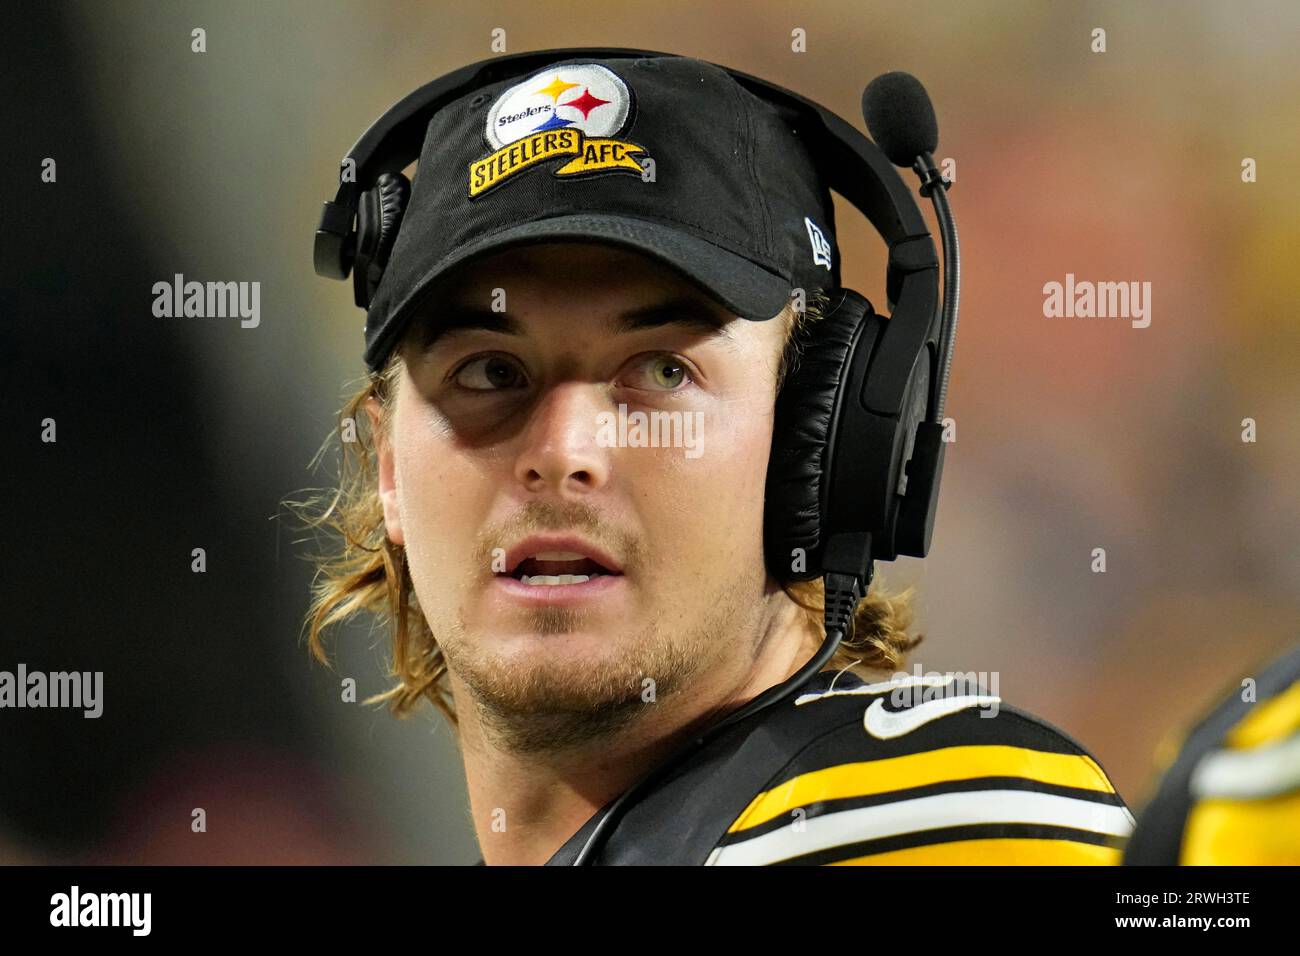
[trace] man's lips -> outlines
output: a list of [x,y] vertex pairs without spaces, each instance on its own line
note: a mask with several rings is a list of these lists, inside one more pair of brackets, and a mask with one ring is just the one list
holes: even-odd
[[552,606],[568,606],[592,602],[606,602],[621,594],[628,586],[624,575],[604,574],[589,578],[584,582],[565,584],[527,584],[507,574],[497,574],[492,581],[491,592],[510,605],[536,608]]
[[[490,592],[502,607],[531,608],[566,606],[609,601],[624,593],[627,586],[621,564],[609,553],[576,533],[531,534],[507,549],[504,570],[495,574]],[[524,583],[523,576],[533,579],[536,583]]]
[[[623,569],[616,559],[602,549],[578,535],[570,533],[564,534],[532,534],[508,548],[505,558],[505,575],[517,577],[521,563],[540,553],[570,553],[594,563],[607,575],[620,575]],[[549,573],[544,567],[532,572]]]

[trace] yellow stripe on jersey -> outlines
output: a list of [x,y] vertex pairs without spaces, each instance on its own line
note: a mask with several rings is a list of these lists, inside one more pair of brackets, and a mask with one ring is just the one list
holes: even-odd
[[1116,848],[1132,832],[1133,820],[1126,808],[1115,804],[1029,789],[975,789],[906,796],[891,800],[795,818],[783,826],[753,828],[731,836],[728,842],[715,848],[706,865],[769,865],[783,863],[823,863],[918,845],[994,839],[1029,839],[1055,841],[1065,849],[1056,862],[1081,863],[1067,850],[1070,844],[1091,842]]
[[1090,756],[1039,751],[1004,745],[971,745],[936,749],[908,755],[840,765],[800,775],[758,795],[727,831],[730,835],[754,827],[788,813],[790,809],[818,802],[879,794],[933,784],[988,777],[1016,777],[1044,783],[1109,793],[1115,792],[1096,762]]
[[1294,683],[1285,691],[1263,702],[1254,705],[1248,715],[1238,722],[1224,738],[1225,746],[1232,749],[1247,749],[1265,745],[1279,741],[1300,729],[1300,683]]
[[975,865],[995,866],[1010,865],[1120,865],[1122,849],[1072,841],[1018,838],[964,840],[919,846],[856,857],[827,864],[831,866],[892,865],[950,865],[954,866]]
[[1178,865],[1300,865],[1300,792],[1270,799],[1252,800],[1207,799],[1196,803],[1189,814]]

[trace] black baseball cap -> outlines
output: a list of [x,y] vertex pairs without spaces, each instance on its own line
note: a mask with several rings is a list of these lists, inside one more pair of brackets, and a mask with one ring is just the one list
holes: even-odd
[[793,290],[840,287],[832,200],[793,121],[773,104],[750,92],[719,66],[689,57],[562,59],[525,77],[496,82],[465,94],[434,115],[427,128],[407,207],[386,267],[367,312],[365,361],[372,372],[381,369],[413,315],[430,306],[430,295],[460,264],[514,246],[557,241],[598,241],[641,251],[678,271],[731,312],[754,322],[773,318],[789,303]]

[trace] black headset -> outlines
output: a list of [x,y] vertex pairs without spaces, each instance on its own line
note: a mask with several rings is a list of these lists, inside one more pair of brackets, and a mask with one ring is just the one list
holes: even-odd
[[[890,316],[879,316],[865,297],[849,288],[833,289],[776,398],[773,441],[766,480],[764,547],[768,571],[781,584],[826,577],[826,640],[816,657],[781,685],[772,688],[695,739],[679,756],[661,765],[611,803],[575,863],[589,863],[631,796],[718,732],[797,691],[829,661],[852,622],[852,610],[870,586],[874,560],[927,556],[932,536],[944,457],[943,412],[956,323],[959,273],[956,232],[945,195],[950,183],[938,174],[931,153],[938,143],[933,111],[921,85],[906,73],[885,74],[868,87],[863,98],[866,122],[890,155],[841,117],[791,91],[721,65],[742,87],[773,105],[804,141],[826,188],[841,195],[865,215],[889,246],[886,293]],[[471,64],[426,84],[394,105],[360,137],[344,159],[336,199],[325,203],[314,246],[315,269],[319,275],[345,280],[352,272],[356,305],[366,308],[383,274],[411,188],[402,171],[418,159],[428,123],[439,109],[480,87],[532,73],[557,60],[661,57],[673,54],[622,48],[565,48],[501,56]],[[921,194],[933,199],[942,235],[947,271],[941,309],[939,264],[934,243],[917,203],[893,164],[912,166],[921,180]]]

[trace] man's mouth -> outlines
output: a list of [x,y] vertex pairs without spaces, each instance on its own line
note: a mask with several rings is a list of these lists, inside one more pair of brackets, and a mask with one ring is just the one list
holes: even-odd
[[624,599],[627,581],[621,572],[608,568],[591,558],[580,554],[550,551],[536,553],[520,562],[512,572],[497,573],[493,591],[506,607],[539,609],[561,607],[598,606],[613,610],[612,602]]
[[508,575],[528,586],[545,587],[566,586],[580,584],[602,576],[617,574],[592,559],[574,552],[558,551],[544,551],[525,559]]

